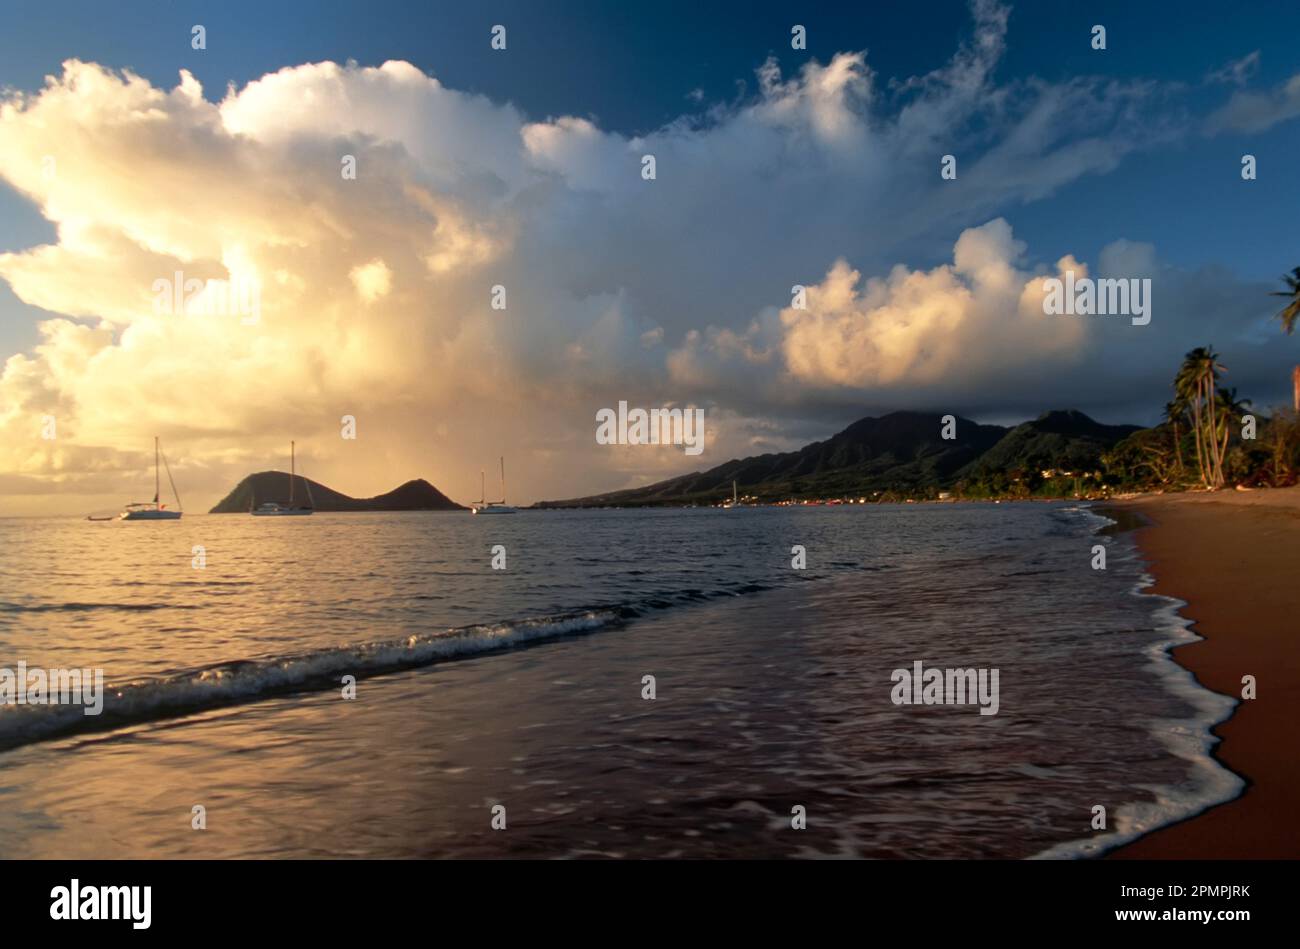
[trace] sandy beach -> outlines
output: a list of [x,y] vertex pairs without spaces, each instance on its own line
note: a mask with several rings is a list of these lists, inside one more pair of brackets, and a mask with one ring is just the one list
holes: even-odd
[[1257,677],[1257,698],[1243,703],[1215,732],[1223,739],[1216,752],[1222,762],[1250,782],[1242,796],[1203,814],[1151,834],[1111,854],[1115,858],[1300,858],[1300,754],[1296,753],[1300,724],[1300,520],[1300,488],[1168,495],[1117,502],[1119,509],[1137,511],[1152,523],[1138,528],[1138,539],[1157,582],[1151,591],[1188,601],[1182,612],[1205,639],[1176,648],[1174,657],[1210,689],[1239,698],[1244,674]]

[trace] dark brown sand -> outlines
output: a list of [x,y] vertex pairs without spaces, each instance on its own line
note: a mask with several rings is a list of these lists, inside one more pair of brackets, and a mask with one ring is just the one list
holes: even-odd
[[1115,858],[1300,858],[1300,488],[1168,495],[1117,502],[1119,510],[1136,510],[1153,523],[1138,529],[1138,539],[1157,582],[1150,592],[1166,594],[1189,602],[1182,612],[1205,640],[1177,647],[1172,656],[1210,689],[1240,698],[1244,674],[1257,677],[1257,699],[1242,703],[1230,719],[1214,731],[1223,739],[1216,752],[1222,763],[1251,782],[1242,797],[1193,818],[1148,835],[1110,855]]

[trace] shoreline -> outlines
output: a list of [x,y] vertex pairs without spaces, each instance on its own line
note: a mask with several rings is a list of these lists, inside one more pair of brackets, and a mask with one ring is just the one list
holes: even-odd
[[1107,859],[1292,859],[1300,857],[1300,758],[1294,751],[1300,720],[1300,639],[1296,634],[1300,579],[1300,488],[1249,491],[1155,495],[1105,502],[1099,508],[1122,517],[1113,530],[1132,530],[1155,581],[1144,593],[1173,597],[1187,604],[1178,611],[1202,639],[1173,647],[1169,655],[1206,689],[1241,700],[1243,675],[1256,676],[1258,698],[1240,701],[1234,713],[1210,732],[1220,740],[1211,753],[1215,760],[1247,781],[1242,793],[1229,801],[1151,832],[1106,854]]

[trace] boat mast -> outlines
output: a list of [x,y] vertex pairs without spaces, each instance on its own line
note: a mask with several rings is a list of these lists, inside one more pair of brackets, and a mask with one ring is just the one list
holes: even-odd
[[159,493],[160,489],[159,484],[159,441],[158,436],[155,436],[155,489],[154,504],[157,505],[159,501]]
[[294,499],[294,484],[296,467],[295,462],[295,443],[291,439],[291,473],[289,499],[289,507],[292,508]]
[[504,505],[506,499],[504,465],[504,458],[502,455],[500,459],[501,472],[501,476],[502,504]]
[[480,506],[485,506],[486,502],[485,485],[485,472],[481,469],[481,488]]
[[163,466],[168,472],[170,485],[177,503],[177,509],[183,511],[183,505],[175,485],[174,479],[170,471],[170,467],[165,455],[163,455],[162,460]]

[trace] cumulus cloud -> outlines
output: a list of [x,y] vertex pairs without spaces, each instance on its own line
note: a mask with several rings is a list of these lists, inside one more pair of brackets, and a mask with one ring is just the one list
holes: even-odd
[[953,263],[926,272],[895,266],[886,278],[871,278],[860,287],[861,275],[840,260],[820,285],[809,289],[807,309],[786,308],[780,313],[785,332],[781,345],[790,374],[804,383],[878,390],[906,385],[911,390],[928,388],[946,379],[976,386],[1005,372],[1008,352],[1018,354],[1011,362],[1077,357],[1084,334],[1083,323],[1056,320],[1043,314],[1041,297],[1033,294],[1029,277],[1014,268],[1025,247],[1014,239],[1008,222],[1000,219],[962,233],[954,248]]
[[[171,90],[101,65],[71,60],[41,89],[0,99],[0,174],[58,228],[56,243],[0,255],[0,275],[23,301],[51,312],[34,349],[8,357],[0,382],[0,494],[25,498],[34,479],[70,496],[123,499],[147,462],[151,435],[162,434],[193,504],[207,506],[244,472],[274,465],[295,437],[308,473],[355,495],[387,490],[397,478],[426,476],[457,498],[475,495],[478,468],[507,453],[523,500],[572,495],[684,470],[680,451],[612,452],[594,445],[594,411],[618,402],[708,406],[707,465],[815,432],[817,419],[918,398],[961,398],[963,405],[1042,401],[1031,391],[1096,343],[1090,325],[1047,322],[1025,303],[1038,272],[1000,214],[1083,176],[1112,169],[1128,151],[1164,141],[1160,91],[1149,83],[1088,80],[993,82],[1006,37],[1006,8],[979,0],[971,33],[942,69],[882,84],[861,52],[843,52],[784,76],[773,61],[760,68],[756,94],[631,138],[574,115],[535,120],[510,106],[452,89],[408,63],[291,65],[212,99],[186,71]],[[260,316],[156,308],[158,280],[259,286]],[[901,248],[952,246],[952,262],[925,270],[900,265]],[[938,178],[938,162],[962,140],[959,188]],[[809,310],[790,311],[790,286],[809,284]],[[39,439],[42,415],[58,418],[58,440]],[[339,439],[339,418],[356,416],[358,440]],[[640,175],[646,154],[656,156],[656,179]],[[492,307],[495,286],[506,289],[506,308]]]
[[[770,386],[869,393],[875,400],[950,400],[981,388],[1005,390],[1019,378],[1028,381],[1050,366],[1055,372],[1087,355],[1090,335],[1086,322],[1045,315],[1043,306],[1045,274],[1019,269],[1026,248],[1003,218],[962,232],[953,248],[952,263],[922,271],[896,264],[886,276],[865,278],[844,259],[836,261],[820,282],[806,288],[805,298],[779,310],[776,320],[755,323],[742,335],[719,327],[690,335],[669,360],[680,382],[702,384],[726,376],[728,362],[766,369]],[[1088,269],[1070,256],[1062,259],[1054,276],[1072,268],[1080,278]]]

